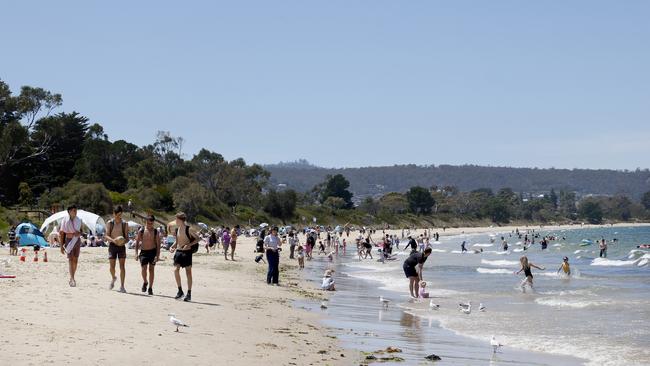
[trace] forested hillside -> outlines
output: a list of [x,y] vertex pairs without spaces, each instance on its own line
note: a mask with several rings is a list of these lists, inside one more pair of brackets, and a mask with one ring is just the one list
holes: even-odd
[[264,166],[271,174],[271,184],[284,184],[299,191],[307,191],[323,180],[328,175],[342,174],[350,181],[351,189],[356,196],[379,194],[389,192],[404,192],[416,185],[427,187],[436,186],[440,187],[455,186],[461,191],[470,191],[481,188],[489,188],[496,191],[506,186],[519,193],[549,193],[551,189],[573,191],[582,196],[590,194],[603,195],[625,195],[638,200],[650,187],[650,173],[648,169],[633,171],[598,170],[576,169],[551,169],[491,167],[469,165],[457,166],[446,165],[430,166],[402,165],[379,167],[332,169],[318,168],[302,160],[295,163],[286,163]]

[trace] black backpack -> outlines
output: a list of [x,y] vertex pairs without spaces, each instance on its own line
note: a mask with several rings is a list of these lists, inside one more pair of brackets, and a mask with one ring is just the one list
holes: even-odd
[[[190,246],[192,255],[193,254],[199,251],[199,244],[198,242]],[[190,241],[190,242],[194,240],[194,237],[190,234],[189,230],[189,226],[186,225],[185,227],[185,231],[186,235]],[[177,227],[175,232],[176,234],[177,239],[178,237],[178,228]]]

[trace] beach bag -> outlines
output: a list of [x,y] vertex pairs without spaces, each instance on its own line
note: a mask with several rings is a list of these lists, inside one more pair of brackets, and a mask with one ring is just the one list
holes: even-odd
[[[199,248],[199,244],[198,242],[192,245],[191,245],[190,249],[192,254],[198,252]],[[190,242],[194,240],[194,237],[190,234],[189,230],[189,226],[186,226],[185,229],[186,236],[190,239]],[[178,228],[176,228],[176,237],[178,237]]]

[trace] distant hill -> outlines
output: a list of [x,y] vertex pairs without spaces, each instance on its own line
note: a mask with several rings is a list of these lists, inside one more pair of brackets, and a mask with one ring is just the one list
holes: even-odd
[[307,191],[320,182],[329,174],[342,174],[351,182],[351,189],[356,196],[365,196],[393,192],[404,192],[412,186],[420,185],[424,187],[439,186],[455,186],[462,191],[469,191],[480,188],[490,188],[495,191],[504,187],[512,188],[515,192],[532,193],[543,193],[554,189],[558,191],[563,189],[573,191],[581,195],[610,195],[623,194],[638,200],[644,192],[650,191],[650,170],[623,171],[609,170],[516,168],[504,167],[491,167],[470,165],[456,166],[449,165],[429,166],[403,165],[376,167],[331,169],[317,167],[304,160],[264,166],[271,174],[272,185],[283,184],[298,191]]

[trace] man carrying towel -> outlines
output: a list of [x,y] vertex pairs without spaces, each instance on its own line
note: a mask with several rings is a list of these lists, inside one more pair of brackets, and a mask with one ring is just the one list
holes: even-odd
[[75,275],[77,267],[81,244],[81,221],[77,216],[77,208],[74,204],[67,208],[68,217],[63,219],[61,225],[59,233],[59,240],[61,244],[60,250],[62,255],[66,252],[69,264],[69,272],[70,278],[69,283],[70,287],[76,287]]
[[125,271],[126,249],[125,244],[128,237],[128,224],[122,220],[123,207],[119,205],[114,208],[114,218],[107,223],[107,231],[104,239],[110,243],[108,248],[109,256],[108,255],[110,267],[109,269],[112,279],[109,287],[112,291],[116,280],[115,271],[116,259],[119,259],[120,269],[120,274],[121,286],[119,292],[126,293],[124,285],[125,279]]

